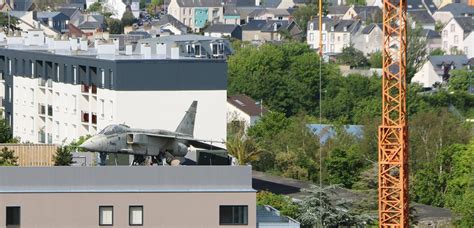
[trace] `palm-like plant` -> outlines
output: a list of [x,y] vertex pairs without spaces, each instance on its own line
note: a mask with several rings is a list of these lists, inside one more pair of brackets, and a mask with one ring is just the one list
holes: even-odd
[[240,164],[244,165],[245,164],[249,164],[258,160],[259,160],[261,154],[264,152],[254,140],[246,136],[243,130],[233,135],[227,140],[226,144],[228,152],[238,160]]

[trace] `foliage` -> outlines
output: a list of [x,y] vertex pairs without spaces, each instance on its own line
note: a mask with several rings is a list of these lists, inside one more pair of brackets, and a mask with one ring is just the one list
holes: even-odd
[[101,2],[99,1],[97,2],[95,2],[88,7],[86,11],[89,13],[95,12],[99,13],[103,12],[103,7]]
[[426,61],[427,59],[427,41],[423,34],[423,29],[420,24],[417,24],[415,28],[410,27],[412,26],[407,26],[407,61],[406,66],[407,70],[406,72],[407,82],[409,83],[414,76],[416,72],[418,72]]
[[299,215],[299,209],[298,204],[294,203],[291,199],[290,197],[283,195],[276,194],[266,191],[261,191],[257,193],[257,205],[269,205],[280,211],[281,214],[293,218],[297,218]]
[[371,54],[370,55],[370,60],[369,58],[370,66],[373,68],[382,68],[383,64],[382,52],[378,51]]
[[358,6],[365,6],[366,4],[366,0],[347,0],[346,3],[346,5],[351,6],[353,5]]
[[156,14],[160,8],[161,4],[162,6],[164,2],[164,0],[152,0],[150,4],[148,5],[146,10],[149,14],[153,15],[157,15]]
[[10,150],[6,147],[5,147],[1,149],[0,154],[0,166],[17,166],[18,164],[18,159],[19,158],[15,157],[14,152],[13,150]]
[[[314,3],[297,8],[296,9],[292,14],[297,25],[306,33],[307,29],[306,30],[308,21],[312,20],[312,19],[317,13],[319,9],[319,5],[317,4],[312,4]],[[323,16],[326,16],[328,12],[327,7],[327,3],[323,1]]]
[[438,48],[434,49],[434,50],[430,52],[430,56],[435,56],[444,55],[446,54],[445,51],[440,48]]
[[347,46],[349,47],[344,47],[341,54],[337,57],[338,63],[345,65],[349,65],[352,68],[365,67],[369,64],[367,59],[362,52],[356,49],[352,46]]
[[133,25],[136,21],[136,19],[133,14],[132,12],[127,10],[128,11],[125,11],[121,19],[122,25],[125,26],[129,26]]
[[470,80],[474,81],[474,73],[465,69],[456,69],[450,71],[450,76],[448,84],[449,88],[449,91],[456,92],[467,92],[470,85]]
[[334,195],[336,187],[334,186],[323,187],[322,189],[316,186],[312,186],[308,189],[303,189],[303,191],[309,193],[309,194],[303,202],[300,208],[300,215],[298,218],[302,225],[307,226],[314,226],[321,225],[321,227],[350,227],[348,226],[364,227],[373,222],[373,218],[365,214],[355,214],[349,210],[350,203],[340,198],[330,199],[329,195]]
[[340,149],[336,149],[331,152],[327,159],[325,161],[327,168],[329,183],[332,184],[341,184],[347,188],[351,188],[353,183],[358,180],[360,169],[363,168],[363,163],[360,156],[353,151],[347,151]]
[[0,118],[0,143],[6,143],[11,141],[12,140],[12,136],[10,127],[9,126],[4,118]]
[[58,147],[56,153],[53,158],[54,164],[54,166],[69,166],[71,165],[73,161],[72,162],[73,156],[72,158],[72,153],[64,147]]
[[435,24],[435,31],[441,33],[443,28],[444,28],[445,24],[440,21],[436,21]]
[[106,21],[107,27],[110,34],[122,34],[123,32],[123,26],[121,21],[117,19],[109,18],[107,18]]
[[[7,33],[9,29],[8,25],[9,25],[8,19],[8,15],[5,13],[0,13],[0,26],[2,27],[4,32]],[[11,16],[10,19],[10,30],[17,30],[16,26],[18,23],[18,21],[16,17]]]
[[73,141],[69,144],[65,146],[64,147],[63,149],[69,152],[83,152],[87,151],[83,149],[79,147],[79,146],[87,140],[93,136],[89,135],[84,135],[86,136],[81,136],[76,140]]
[[241,131],[236,134],[232,136],[227,140],[226,144],[228,152],[232,155],[238,160],[240,165],[246,165],[258,161],[260,156],[264,151],[257,145],[253,139],[245,136],[244,131]]

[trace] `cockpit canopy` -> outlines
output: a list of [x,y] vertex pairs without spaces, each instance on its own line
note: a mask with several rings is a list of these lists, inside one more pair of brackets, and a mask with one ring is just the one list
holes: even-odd
[[106,127],[101,131],[100,130],[99,134],[108,135],[116,134],[126,132],[129,128],[128,126],[121,124],[117,125],[110,125]]

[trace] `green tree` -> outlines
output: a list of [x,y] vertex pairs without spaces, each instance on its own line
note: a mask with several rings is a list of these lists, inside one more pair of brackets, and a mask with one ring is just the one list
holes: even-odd
[[150,4],[148,5],[146,10],[149,14],[154,15],[156,15],[159,10],[161,7],[162,4],[163,6],[164,0],[152,0]]
[[121,21],[123,26],[129,26],[133,25],[136,21],[136,19],[131,11],[127,10],[128,11],[125,11],[122,17]]
[[257,205],[262,205],[260,206],[269,205],[280,211],[281,214],[293,218],[297,218],[299,215],[299,208],[298,204],[294,203],[291,199],[290,197],[283,195],[276,194],[266,191],[259,191],[261,192],[257,192]]
[[362,52],[356,49],[352,46],[347,47],[343,48],[342,52],[338,57],[337,55],[337,59],[340,64],[348,65],[353,68],[364,67],[368,66],[368,61],[367,59]]
[[331,152],[329,156],[325,161],[327,169],[329,182],[331,184],[341,184],[347,188],[352,188],[353,183],[357,181],[360,173],[360,171],[363,167],[363,163],[359,155],[352,151],[347,151],[340,149],[336,149]]
[[4,147],[0,152],[0,166],[18,166],[18,158],[14,155],[14,151],[12,150],[10,150],[6,147]]
[[86,136],[81,136],[76,140],[73,141],[69,144],[62,148],[68,152],[85,152],[85,150],[79,147],[79,146],[87,140],[93,136],[90,135],[84,135]]
[[17,30],[19,29],[15,26],[18,24],[18,21],[16,17],[10,17],[10,28],[7,26],[9,25],[8,16],[6,13],[0,13],[0,25],[5,33],[9,32],[10,31]]
[[441,48],[438,48],[434,49],[434,50],[430,52],[430,56],[432,56],[445,55],[445,50],[444,52]]
[[[307,28],[307,23],[313,18],[317,16],[318,12],[319,5],[314,3],[311,3],[304,6],[296,8],[292,15],[293,15],[295,21],[306,34]],[[328,11],[327,10],[327,3],[323,1],[323,16],[326,16]]]
[[6,143],[11,141],[12,139],[12,137],[11,130],[9,126],[4,118],[0,118],[0,143]]
[[121,21],[117,19],[108,18],[107,20],[106,18],[106,22],[108,30],[110,33],[111,34],[122,34],[123,32],[123,26]]
[[334,197],[334,199],[330,199],[330,195],[335,195],[335,189],[338,187],[332,186],[325,187],[321,189],[317,186],[312,186],[308,189],[302,189],[309,194],[302,203],[300,209],[300,215],[297,219],[305,226],[312,227],[322,225],[322,227],[352,227],[363,227],[374,222],[374,219],[370,216],[366,214],[358,213],[357,214],[350,210],[350,203],[338,197]]
[[73,161],[72,162],[73,156],[72,158],[72,153],[64,147],[58,147],[55,156],[53,157],[54,165],[57,166],[69,166],[71,165]]
[[101,2],[99,1],[97,2],[96,2],[92,4],[87,8],[86,12],[90,13],[94,12],[101,13],[103,12],[103,7]]
[[260,156],[264,151],[257,145],[253,139],[246,136],[243,131],[242,131],[232,136],[228,139],[226,144],[228,152],[232,155],[238,160],[240,165],[247,165],[252,163],[258,161]]
[[466,70],[468,69],[458,69],[454,70],[450,70],[450,76],[448,84],[448,87],[449,91],[458,92],[467,92],[470,85],[470,80],[474,81],[474,73],[471,71]]
[[[427,59],[427,42],[426,38],[423,34],[423,29],[420,24],[417,24],[415,28],[410,27],[412,26],[407,26],[407,61],[406,65],[407,69],[406,74],[408,84],[414,76],[416,72],[418,72],[426,61]],[[411,23],[406,23],[409,24]]]
[[382,53],[379,51],[370,54],[370,60],[369,58],[370,66],[373,68],[382,68],[383,62]]

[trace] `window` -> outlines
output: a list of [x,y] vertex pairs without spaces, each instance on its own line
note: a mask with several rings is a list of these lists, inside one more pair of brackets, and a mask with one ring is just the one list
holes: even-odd
[[143,206],[130,206],[129,209],[129,225],[134,226],[139,226],[143,225]]
[[446,49],[447,49],[447,45],[448,47],[447,42],[448,41],[444,41],[443,44],[443,48]]
[[219,54],[222,54],[220,55],[224,54],[224,43],[219,43]]
[[56,82],[59,82],[60,80],[60,71],[59,64],[54,64],[56,65],[55,69],[56,67]]
[[110,82],[109,80],[110,89],[112,89],[114,84],[114,75],[112,70],[110,70],[109,74],[110,72]]
[[314,23],[311,23],[310,26],[310,30],[314,30]]
[[312,33],[308,34],[311,35],[309,37],[309,41],[313,41],[314,39],[314,34]]
[[247,225],[248,223],[248,206],[220,206],[219,215],[219,216],[220,222],[219,220],[220,225]]
[[11,59],[8,59],[8,74],[12,74],[12,64]]
[[346,43],[348,42],[348,34],[344,34],[343,36],[343,40],[345,44]]
[[12,225],[20,225],[20,207],[18,206],[7,206],[6,209],[6,224],[7,226]]
[[469,52],[468,46],[465,46],[464,49],[464,54],[468,55],[468,50]]
[[74,65],[72,68],[73,68],[73,84],[77,84],[77,69]]
[[195,45],[194,46],[194,52],[195,56],[200,56],[201,55],[201,51],[200,46],[201,45],[197,44]]
[[33,61],[29,61],[31,62],[31,73],[32,79],[34,77],[35,71],[35,63]]
[[101,87],[104,88],[105,86],[105,70],[103,69],[101,69]]
[[454,44],[457,44],[458,42],[458,35],[455,35],[454,38]]
[[451,32],[455,32],[455,24],[451,24],[450,26],[450,30]]
[[211,43],[212,54],[214,55],[218,55],[218,44],[217,43],[213,43],[212,45]]
[[8,100],[10,104],[12,101],[12,87],[11,86],[7,86],[8,88]]
[[322,35],[322,41],[325,42],[326,40],[326,35],[324,32]]
[[448,34],[448,32],[449,31],[445,30],[443,32],[443,37],[446,38]]
[[113,206],[99,206],[99,225],[102,226],[112,226],[113,224]]

